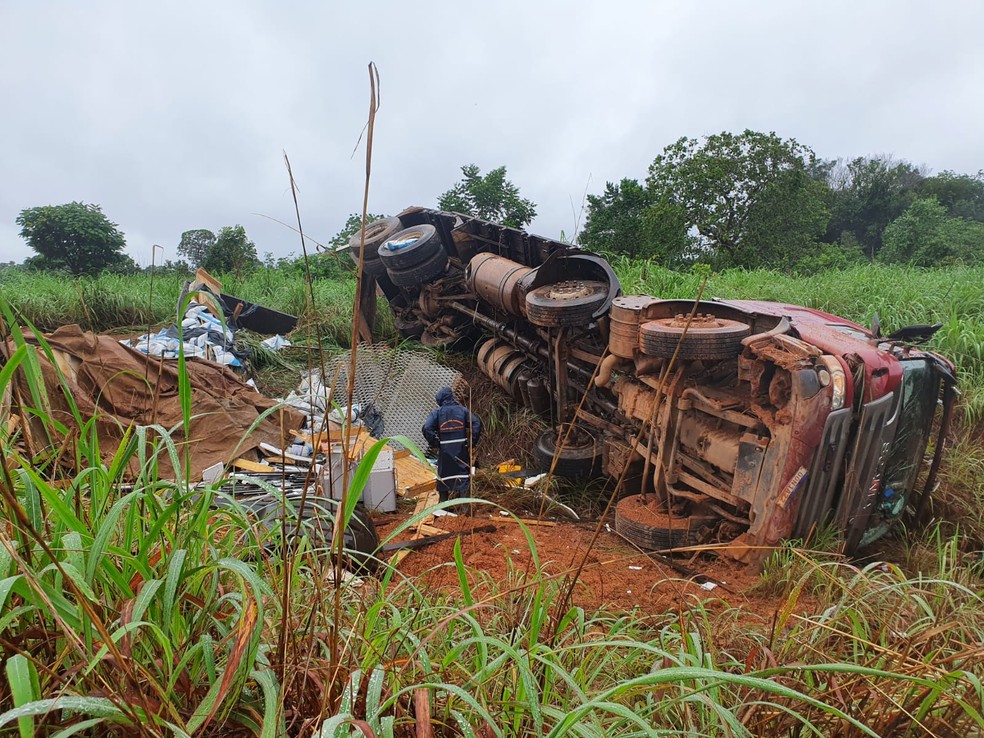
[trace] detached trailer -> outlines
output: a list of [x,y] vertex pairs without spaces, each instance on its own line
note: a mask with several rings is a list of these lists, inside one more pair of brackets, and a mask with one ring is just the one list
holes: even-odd
[[[389,302],[401,334],[432,346],[474,347],[479,368],[516,401],[549,418],[552,426],[539,440],[533,452],[540,467],[562,476],[608,475],[622,481],[615,519],[617,530],[646,549],[671,549],[702,543],[726,543],[725,553],[748,562],[785,538],[806,536],[816,526],[833,523],[842,533],[848,555],[883,535],[910,505],[921,509],[933,489],[956,392],[953,364],[937,354],[913,347],[928,340],[939,326],[913,326],[884,337],[850,321],[809,308],[771,302],[724,300],[693,301],[624,294],[607,260],[567,244],[455,213],[412,207],[399,215],[372,223],[347,246],[364,273],[363,310],[371,316],[376,283]],[[931,460],[925,457],[937,419],[937,436]],[[920,493],[915,486],[925,463],[930,465]]]

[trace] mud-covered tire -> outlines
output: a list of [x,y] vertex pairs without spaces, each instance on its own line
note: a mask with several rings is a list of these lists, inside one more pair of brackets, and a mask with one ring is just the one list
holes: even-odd
[[364,273],[371,276],[378,278],[387,274],[386,268],[379,258],[375,258],[370,260],[368,258],[364,263]]
[[387,272],[393,284],[402,287],[419,287],[442,275],[448,267],[448,255],[441,249],[424,262],[410,268],[398,270],[388,267]]
[[585,325],[591,321],[593,315],[606,301],[609,291],[609,285],[600,281],[571,280],[539,287],[529,292],[526,296],[525,301],[528,320],[533,324],[544,327],[560,327]]
[[742,340],[750,335],[751,329],[747,324],[733,320],[721,318],[709,318],[702,324],[695,320],[683,335],[685,322],[678,317],[660,319],[643,323],[640,327],[640,349],[643,354],[650,356],[669,359],[675,354],[679,343],[678,358],[684,360],[723,360],[737,357],[742,349]]
[[[330,547],[334,531],[335,515],[339,506],[338,501],[317,497],[307,499],[301,517],[291,514],[283,521],[283,509],[277,501],[265,505],[263,520],[268,525],[273,525],[277,531],[285,523],[289,545],[294,546],[299,536],[307,536],[313,547],[326,551]],[[351,570],[373,570],[377,563],[373,558],[380,545],[378,533],[364,505],[360,501],[356,506],[343,535],[344,558]],[[298,505],[296,499],[293,504]]]
[[719,520],[713,516],[693,515],[684,517],[666,516],[666,523],[650,524],[639,521],[625,513],[626,506],[634,504],[639,495],[632,495],[623,498],[617,503],[615,511],[615,528],[616,532],[637,546],[645,550],[660,551],[697,545],[706,542],[706,530]]
[[[572,433],[567,443],[561,451],[553,470],[555,476],[567,478],[581,478],[595,476],[600,473],[602,456],[601,446],[595,439],[588,437],[584,439],[585,434]],[[556,452],[556,430],[550,428],[539,436],[533,450],[535,467],[544,472],[549,472]]]
[[344,546],[349,557],[358,567],[373,570],[377,563],[373,558],[380,546],[380,540],[372,519],[361,501],[356,506],[355,510],[344,533]]
[[443,245],[435,227],[429,224],[423,224],[404,229],[394,234],[380,244],[377,248],[377,255],[389,270],[406,270],[426,262],[434,257],[438,253],[444,251]]
[[[366,225],[365,254],[366,273],[373,273],[384,268],[379,262],[378,249],[381,244],[404,228],[399,218],[389,217],[370,222]],[[347,246],[351,259],[355,264],[359,264],[359,254],[361,243],[361,230],[352,236]],[[370,263],[375,263],[371,271],[369,267]]]

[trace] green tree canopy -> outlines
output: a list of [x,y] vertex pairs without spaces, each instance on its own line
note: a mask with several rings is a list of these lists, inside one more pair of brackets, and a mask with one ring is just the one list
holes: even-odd
[[918,195],[918,188],[925,177],[920,169],[908,162],[895,160],[891,157],[858,157],[844,164],[835,161],[829,168],[827,180],[831,190],[830,200],[831,216],[827,232],[827,240],[844,242],[847,234],[860,244],[868,258],[874,259],[882,247],[883,234],[887,225],[900,216]]
[[20,234],[38,255],[29,260],[30,265],[36,268],[67,271],[74,275],[95,274],[105,270],[129,271],[135,268],[133,260],[123,252],[126,240],[115,223],[110,222],[98,205],[73,202],[68,204],[33,207],[22,210],[15,222],[22,227]]
[[884,232],[883,245],[878,259],[887,263],[900,263],[926,267],[938,266],[956,261],[980,262],[984,253],[984,223],[947,216],[947,209],[934,197],[916,199],[904,213],[887,226]]
[[587,219],[578,240],[581,245],[592,250],[613,253],[624,253],[633,258],[653,256],[654,242],[647,232],[645,216],[652,203],[649,193],[636,180],[625,178],[617,184],[607,182],[602,195],[587,195]]
[[936,197],[940,204],[945,207],[949,216],[963,218],[976,221],[984,221],[984,171],[980,171],[975,175],[967,175],[957,174],[951,171],[944,171],[936,175],[922,180],[918,187],[919,195],[923,197]]
[[255,268],[259,263],[255,245],[247,236],[244,228],[240,224],[233,227],[225,227],[220,230],[202,265],[209,271],[215,273],[232,272],[238,274]]
[[740,134],[725,132],[700,139],[682,138],[665,149],[650,165],[647,187],[653,202],[661,204],[660,212],[649,212],[652,227],[678,232],[681,219],[692,240],[691,252],[699,258],[709,260],[720,266],[788,266],[818,249],[819,238],[825,231],[829,214],[826,205],[826,185],[811,176],[816,158],[811,150],[792,139],[784,140],[775,135],[747,130]]
[[482,177],[478,165],[471,164],[460,167],[464,178],[438,198],[439,209],[453,211],[496,222],[512,227],[521,228],[530,223],[536,215],[536,205],[530,200],[520,197],[518,187],[506,179],[506,166],[495,168]]
[[212,231],[205,229],[196,229],[183,232],[176,252],[185,258],[193,268],[201,266],[206,262],[209,253],[216,243],[216,236]]

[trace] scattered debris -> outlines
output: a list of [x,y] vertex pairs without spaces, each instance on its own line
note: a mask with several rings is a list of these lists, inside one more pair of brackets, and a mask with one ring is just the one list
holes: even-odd
[[[171,428],[179,464],[188,466],[192,479],[200,479],[205,469],[238,457],[249,459],[264,442],[281,449],[288,440],[280,429],[298,427],[303,417],[290,408],[276,409],[277,403],[250,388],[229,367],[204,361],[188,361],[185,367],[192,396],[193,413],[185,431],[176,362],[162,361],[121,344],[113,337],[83,331],[76,324],[62,327],[44,338],[51,351],[36,351],[50,409],[46,414],[55,422],[46,429],[38,413],[22,412],[18,403],[11,407],[12,414],[20,415],[28,450],[35,455],[53,443],[60,444],[68,440],[57,428],[73,428],[76,410],[83,420],[91,419],[99,439],[99,450],[106,464],[111,465],[122,440],[130,438],[128,430],[138,425],[151,429],[146,436],[148,442],[158,438],[154,428]],[[171,456],[162,443],[156,461],[162,479],[176,475]],[[12,376],[13,398],[31,398],[29,382],[20,369]],[[140,456],[133,456],[129,473],[136,476]],[[68,467],[74,463],[74,454],[65,454],[61,459]],[[0,351],[9,357],[13,344],[0,344]],[[25,341],[39,347],[38,339],[26,333]]]
[[206,306],[192,301],[185,312],[180,329],[174,325],[162,329],[156,333],[148,333],[133,339],[120,340],[122,344],[154,357],[161,357],[167,359],[177,359],[181,350],[187,358],[200,358],[217,363],[235,367],[242,367],[241,359],[233,352],[234,333],[227,324],[215,317]]
[[281,335],[277,334],[260,342],[260,345],[270,351],[278,351],[284,348],[291,347],[293,344]]
[[155,333],[148,333],[133,339],[124,339],[121,343],[151,356],[176,359],[182,349],[184,355],[238,368],[242,366],[246,353],[237,353],[234,346],[236,330],[245,328],[261,334],[277,334],[260,343],[265,347],[275,351],[292,344],[280,334],[289,332],[296,326],[297,318],[223,293],[221,284],[203,269],[198,269],[194,281],[185,284],[178,305],[179,313],[184,306],[180,327],[174,324]]
[[[434,395],[443,386],[454,386],[462,381],[460,373],[435,361],[424,352],[392,348],[383,344],[360,344],[357,350],[353,404],[360,408],[359,420],[370,429],[373,436],[402,436],[407,438],[419,449],[425,449],[427,444],[421,431],[422,421],[434,406]],[[347,351],[334,356],[325,369],[328,379],[324,382],[317,371],[308,380],[315,389],[316,399],[324,395],[326,405],[334,397],[340,398],[346,395],[352,355]],[[338,405],[348,405],[345,400]],[[291,402],[292,407],[302,408]]]
[[[339,504],[324,488],[305,471],[287,474],[278,469],[272,474],[243,475],[233,474],[216,491],[214,507],[240,506],[264,530],[274,533],[272,539],[279,540],[278,531],[285,530],[289,545],[300,535],[308,536],[313,546],[323,548],[330,546],[334,532],[335,518]],[[371,557],[379,547],[379,539],[374,524],[364,508],[358,505],[344,533],[344,546],[350,553],[357,568],[361,566],[371,567]]]
[[494,533],[498,529],[493,525],[485,525],[462,531],[448,532],[425,537],[389,543],[382,546],[379,550],[380,553],[387,553],[395,550],[412,549],[418,549],[454,537],[463,537],[481,533]]

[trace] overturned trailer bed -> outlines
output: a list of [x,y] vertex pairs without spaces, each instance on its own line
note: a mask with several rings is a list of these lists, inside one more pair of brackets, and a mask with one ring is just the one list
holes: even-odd
[[[942,356],[913,346],[928,339],[937,326],[913,326],[884,337],[844,319],[809,308],[771,302],[719,300],[669,300],[647,295],[623,296],[618,279],[606,259],[570,245],[464,215],[412,207],[396,217],[373,222],[348,245],[353,260],[363,268],[363,308],[371,313],[375,282],[390,304],[401,334],[429,345],[474,348],[479,368],[516,401],[549,418],[552,426],[539,440],[533,453],[541,467],[563,476],[611,475],[623,483],[615,517],[619,532],[649,549],[668,549],[716,541],[733,557],[751,561],[785,538],[807,536],[817,525],[834,524],[841,532],[849,555],[883,535],[909,506],[923,507],[933,487],[955,394],[954,366]],[[939,420],[933,459],[925,459],[935,421]],[[930,465],[920,496],[915,489],[924,463]]]

